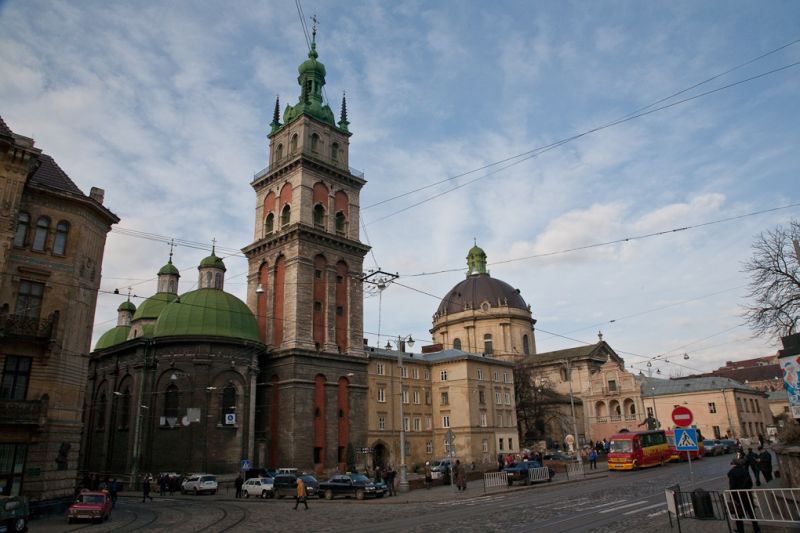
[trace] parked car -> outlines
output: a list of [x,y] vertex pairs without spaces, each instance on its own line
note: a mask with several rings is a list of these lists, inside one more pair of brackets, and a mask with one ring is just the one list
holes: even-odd
[[303,474],[299,476],[304,482],[306,489],[306,493],[308,497],[318,497],[322,498],[322,494],[319,490],[319,482],[313,475],[309,474]]
[[27,531],[30,517],[30,510],[27,498],[23,496],[0,496],[0,532],[13,532],[15,533]]
[[[513,485],[513,482],[520,481],[527,485],[531,484],[529,470],[543,467],[538,461],[532,460],[518,462],[504,468],[503,471],[507,473],[509,486]],[[546,481],[551,481],[556,472],[551,468],[548,467],[548,477]]]
[[337,496],[354,497],[362,501],[367,496],[380,498],[384,496],[384,490],[378,487],[370,480],[362,474],[354,474],[350,475],[337,475],[326,481],[319,484],[319,490],[323,493],[325,498],[330,500]]
[[717,439],[714,441],[721,444],[723,448],[723,452],[726,454],[730,453],[734,453],[736,450],[736,441],[731,439]]
[[242,490],[246,498],[253,497],[260,497],[265,499],[274,497],[273,486],[273,479],[268,477],[254,477],[256,478],[251,478],[245,481],[242,487]]
[[703,439],[704,455],[707,456],[712,456],[721,455],[724,453],[723,446],[711,439]]
[[444,459],[442,460],[438,460],[432,461],[430,467],[431,467],[432,479],[442,479],[446,484],[449,480],[451,468],[455,464],[449,459]]
[[297,477],[292,474],[277,474],[273,479],[273,488],[274,496],[278,498],[289,497],[295,497],[296,493],[296,489]]
[[216,476],[208,474],[192,474],[183,481],[181,485],[181,493],[185,494],[190,493],[197,495],[204,493],[216,494],[218,487]]
[[73,523],[77,520],[89,520],[94,522],[98,522],[110,519],[112,503],[108,493],[104,491],[100,492],[96,491],[83,491],[78,496],[75,502],[68,509],[67,513],[68,523]]
[[574,461],[575,457],[571,455],[558,451],[554,451],[552,452],[548,452],[543,455],[543,460],[567,461]]

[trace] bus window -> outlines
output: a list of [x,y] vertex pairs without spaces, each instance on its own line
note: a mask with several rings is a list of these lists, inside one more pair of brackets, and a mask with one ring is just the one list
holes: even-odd
[[611,440],[609,447],[609,451],[612,453],[628,453],[632,451],[632,440]]

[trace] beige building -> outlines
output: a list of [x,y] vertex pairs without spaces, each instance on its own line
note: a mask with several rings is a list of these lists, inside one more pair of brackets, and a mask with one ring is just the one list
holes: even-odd
[[0,368],[2,375],[0,390],[0,494],[25,494],[37,505],[47,501],[72,498],[81,448],[85,382],[92,329],[106,236],[118,218],[103,205],[103,191],[95,188],[86,196],[53,159],[34,146],[33,139],[16,134],[0,119],[0,273]]
[[[368,467],[400,466],[400,426],[404,426],[406,445],[406,463],[411,471],[420,470],[426,461],[444,458],[450,454],[464,462],[486,467],[496,464],[497,454],[520,452],[516,420],[513,375],[513,363],[457,350],[426,351],[421,354],[367,347],[369,392],[368,405],[368,441],[373,453],[365,459]],[[446,437],[449,429],[455,435],[451,447]],[[403,405],[403,419],[400,418],[400,400]]]

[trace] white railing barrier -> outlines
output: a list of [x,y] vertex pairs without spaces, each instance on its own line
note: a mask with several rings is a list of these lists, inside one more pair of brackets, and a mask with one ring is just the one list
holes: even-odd
[[549,478],[549,467],[541,467],[539,468],[530,468],[528,471],[529,477],[529,481],[532,482],[547,481]]
[[566,471],[568,479],[571,479],[585,476],[585,471],[583,463],[568,463],[566,466]]
[[508,488],[508,474],[505,472],[489,472],[484,474],[484,488],[485,492],[491,489],[504,488]]
[[739,520],[765,522],[783,522],[796,523],[800,522],[800,488],[790,488],[786,489],[764,489],[730,490],[724,491],[725,506],[730,520]]

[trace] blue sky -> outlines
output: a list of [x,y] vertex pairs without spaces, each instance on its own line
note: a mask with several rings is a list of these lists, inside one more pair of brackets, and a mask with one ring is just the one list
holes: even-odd
[[[319,17],[318,52],[328,71],[326,92],[337,118],[342,94],[346,90],[351,132],[350,163],[369,180],[361,195],[364,240],[374,248],[364,265],[402,275],[379,297],[365,297],[364,330],[373,345],[381,337],[411,334],[422,341],[430,338],[431,317],[441,296],[463,278],[463,270],[423,276],[415,274],[462,268],[474,237],[489,256],[491,274],[519,288],[537,320],[537,350],[548,351],[595,341],[598,330],[637,372],[645,358],[666,353],[671,363],[655,362],[665,376],[712,369],[727,361],[775,353],[776,341],[752,337],[740,316],[748,279],[741,272],[755,235],[799,216],[795,207],[654,237],[566,253],[553,252],[720,220],[798,203],[800,67],[795,66],[588,135],[501,170],[492,167],[377,206],[373,204],[601,126],[789,43],[795,43],[664,103],[671,103],[800,61],[800,5],[796,2],[304,2],[304,14]],[[306,44],[294,1],[266,2],[3,2],[0,7],[0,113],[15,132],[33,137],[87,193],[91,185],[106,189],[106,205],[123,219],[109,236],[103,271],[103,290],[132,286],[137,297],[155,292],[154,274],[166,261],[169,249],[162,241],[131,237],[130,229],[205,244],[216,238],[228,264],[227,290],[245,299],[246,260],[234,252],[253,240],[255,201],[249,181],[267,163],[266,138],[277,93],[283,106],[298,100],[297,67],[306,57]],[[197,262],[209,251],[181,245],[174,260],[182,272],[181,291],[194,289]],[[99,294],[94,339],[115,324],[119,295]]]

